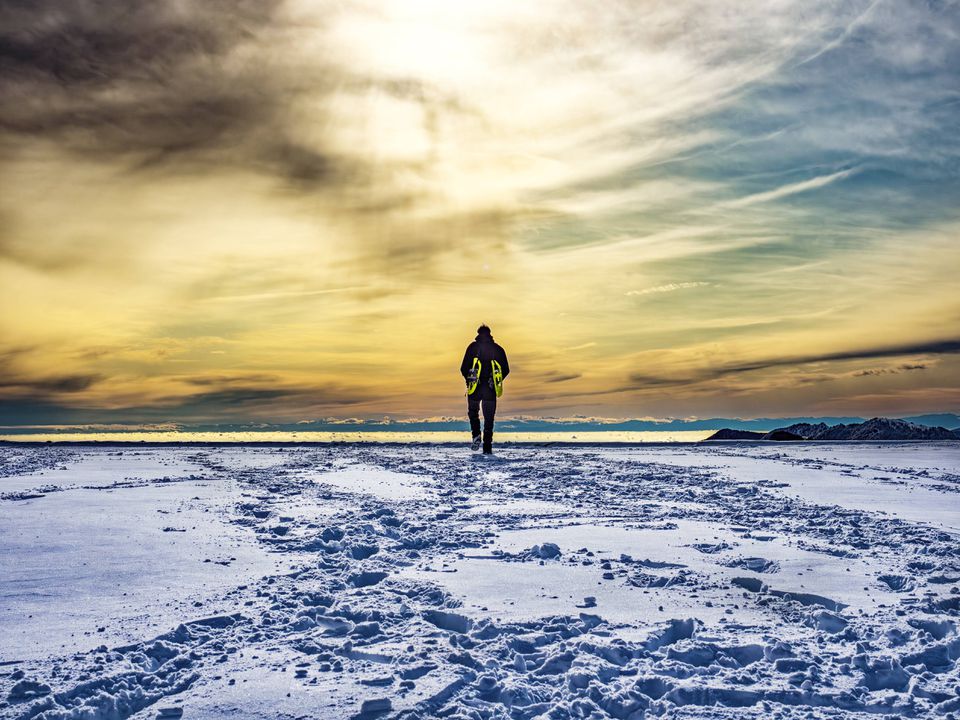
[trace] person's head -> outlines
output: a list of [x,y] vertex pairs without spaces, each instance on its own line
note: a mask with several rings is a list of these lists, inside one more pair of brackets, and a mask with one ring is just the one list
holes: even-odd
[[482,324],[477,330],[477,336],[491,336],[491,330],[486,324]]

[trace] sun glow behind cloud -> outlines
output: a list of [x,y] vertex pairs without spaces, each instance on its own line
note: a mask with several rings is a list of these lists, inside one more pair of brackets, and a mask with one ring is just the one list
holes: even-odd
[[516,414],[586,413],[602,416],[899,412],[950,409],[960,372],[955,348],[960,260],[956,65],[956,8],[890,2],[659,3],[279,2],[254,4],[96,3],[65,9],[52,1],[3,11],[0,119],[0,303],[0,392],[7,420],[29,416],[150,421],[210,419],[294,420],[322,416],[427,416],[459,413],[458,357],[479,321],[491,323],[515,365],[506,408]]

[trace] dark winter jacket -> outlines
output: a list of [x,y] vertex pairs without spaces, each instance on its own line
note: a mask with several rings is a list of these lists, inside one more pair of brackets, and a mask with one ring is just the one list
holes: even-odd
[[478,357],[481,362],[481,369],[478,388],[485,397],[487,387],[492,388],[492,370],[491,361],[496,360],[501,366],[503,378],[506,378],[510,371],[506,353],[500,345],[494,342],[492,336],[484,334],[485,335],[477,335],[476,339],[466,349],[460,369],[462,376],[466,379],[471,369],[474,357]]

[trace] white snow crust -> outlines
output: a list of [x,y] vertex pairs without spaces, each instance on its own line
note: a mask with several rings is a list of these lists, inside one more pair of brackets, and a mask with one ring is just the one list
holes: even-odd
[[960,443],[848,444],[508,448],[487,459],[454,447],[353,445],[260,447],[0,446],[0,719],[121,718],[636,718],[960,718]]

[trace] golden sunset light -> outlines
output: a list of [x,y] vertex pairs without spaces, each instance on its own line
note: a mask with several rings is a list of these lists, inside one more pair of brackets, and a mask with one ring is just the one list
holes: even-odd
[[482,321],[509,350],[513,369],[504,416],[620,418],[906,414],[952,410],[960,406],[960,237],[955,34],[931,7],[893,3],[660,3],[240,2],[15,3],[3,9],[0,73],[0,352],[2,424],[281,422],[335,418],[430,419],[463,414],[459,356]]

